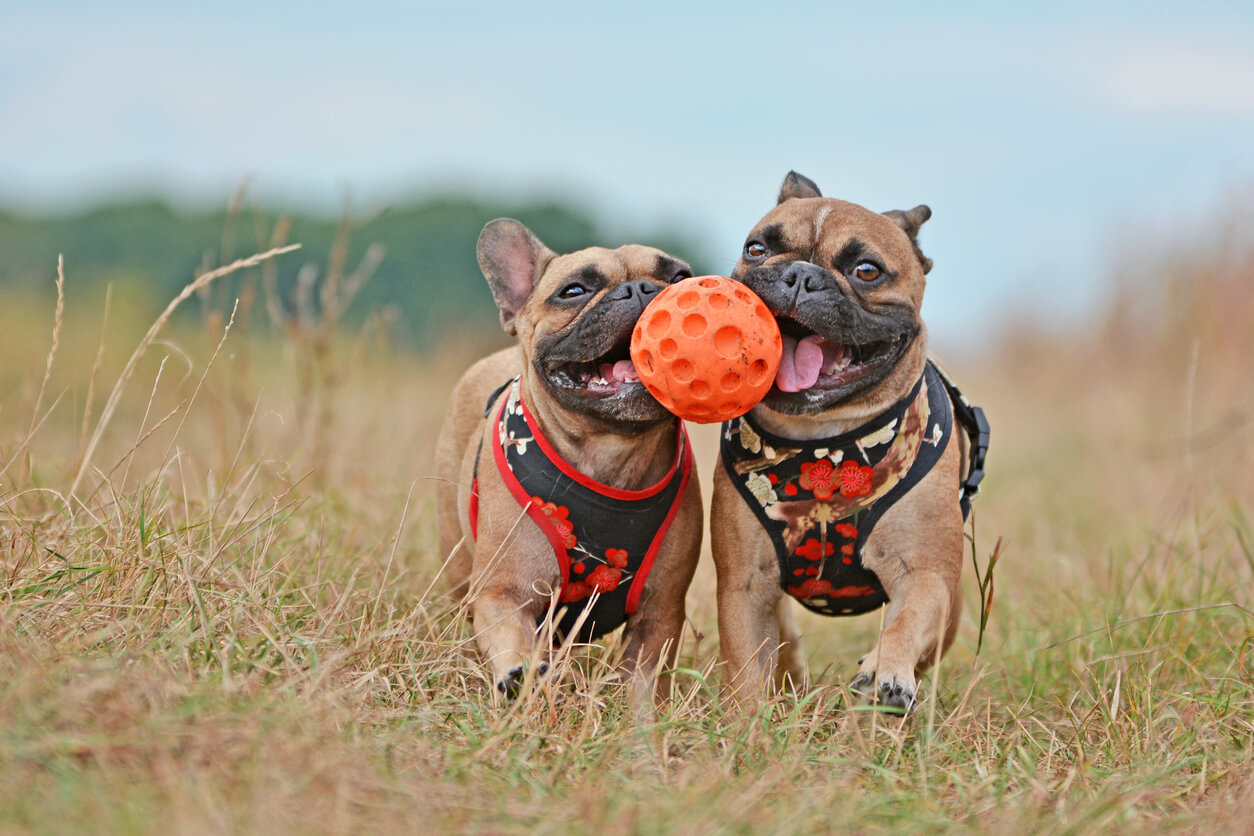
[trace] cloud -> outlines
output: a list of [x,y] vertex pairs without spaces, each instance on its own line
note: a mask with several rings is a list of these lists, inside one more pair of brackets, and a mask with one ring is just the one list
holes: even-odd
[[1163,115],[1222,117],[1254,117],[1254,55],[1247,50],[1240,52],[1208,44],[1174,42],[1141,47],[1119,54],[1112,63],[1101,89],[1109,103],[1134,112]]

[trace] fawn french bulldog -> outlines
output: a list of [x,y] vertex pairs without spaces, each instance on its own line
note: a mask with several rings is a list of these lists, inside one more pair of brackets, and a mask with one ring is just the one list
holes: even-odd
[[697,563],[702,534],[702,507],[689,443],[681,422],[667,411],[641,386],[627,352],[634,324],[652,297],[667,284],[692,275],[686,264],[658,250],[633,244],[613,250],[595,247],[558,255],[517,220],[499,219],[486,224],[478,243],[478,259],[500,311],[501,325],[518,343],[474,363],[457,384],[438,441],[438,531],[451,586],[458,595],[468,595],[472,627],[499,697],[510,698],[520,691],[536,640],[593,639],[626,624],[621,664],[633,705],[647,705],[651,687],[661,698],[685,618],[685,595]]
[[988,425],[928,357],[927,330],[919,314],[931,261],[920,252],[916,234],[932,213],[927,206],[880,214],[852,203],[823,197],[813,181],[790,171],[775,206],[750,232],[732,275],[759,295],[780,324],[785,349],[773,388],[749,414],[724,424],[711,508],[712,548],[717,570],[719,633],[726,673],[736,696],[752,698],[785,677],[799,684],[806,674],[799,632],[785,594],[810,609],[828,615],[858,614],[887,606],[880,640],[862,659],[851,687],[885,705],[907,711],[915,702],[918,675],[951,645],[959,622],[964,517],[981,475]]

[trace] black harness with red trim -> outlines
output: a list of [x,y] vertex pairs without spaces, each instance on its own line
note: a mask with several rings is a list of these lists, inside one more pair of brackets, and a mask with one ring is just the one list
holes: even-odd
[[[504,400],[497,413],[493,459],[504,482],[521,507],[537,523],[551,543],[560,573],[559,608],[553,619],[558,640],[576,633],[577,621],[588,611],[576,635],[579,640],[592,640],[617,628],[635,612],[655,558],[684,495],[692,469],[692,452],[682,422],[677,422],[676,457],[666,476],[655,485],[638,491],[621,490],[595,481],[567,463],[543,436],[522,398],[519,378],[515,378],[493,393],[484,416],[490,415],[497,400]],[[478,537],[478,479],[479,457],[477,453],[469,514],[472,536]]]

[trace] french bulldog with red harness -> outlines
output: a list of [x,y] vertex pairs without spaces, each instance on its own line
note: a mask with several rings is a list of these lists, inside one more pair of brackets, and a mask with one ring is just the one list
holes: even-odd
[[500,311],[501,325],[518,343],[476,362],[457,383],[438,441],[438,524],[441,549],[449,558],[447,576],[456,594],[469,596],[469,611],[476,640],[499,698],[514,697],[528,676],[544,675],[547,664],[529,674],[526,667],[538,639],[590,641],[625,625],[621,667],[634,706],[651,705],[649,694],[664,695],[685,617],[685,596],[697,563],[702,537],[702,509],[690,445],[681,421],[664,409],[640,384],[628,353],[633,326],[650,299],[667,284],[692,275],[686,264],[658,250],[636,245],[555,254],[518,220],[498,219],[486,225],[478,241],[478,258]]

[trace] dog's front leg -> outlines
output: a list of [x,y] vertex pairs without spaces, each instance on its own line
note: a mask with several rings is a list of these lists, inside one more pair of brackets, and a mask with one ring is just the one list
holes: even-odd
[[797,623],[792,601],[786,596],[780,595],[777,606],[777,621],[780,645],[778,665],[776,671],[776,686],[783,690],[796,691],[800,689],[807,678],[807,663],[801,648],[802,634]]
[[779,658],[780,626],[778,616],[781,595],[778,564],[769,535],[744,508],[744,500],[737,494],[721,466],[715,472],[713,500],[711,510],[711,545],[717,573],[717,601],[721,656],[727,684],[736,700],[752,704],[771,688]]
[[933,664],[953,641],[961,616],[960,582],[963,553],[962,519],[959,509],[943,498],[957,478],[955,457],[950,455],[880,519],[867,541],[863,554],[863,564],[878,576],[890,600],[879,642],[860,662],[859,671],[850,686],[884,705],[905,711],[915,704],[918,674]]
[[508,588],[484,590],[477,595],[470,606],[472,621],[479,650],[487,661],[492,672],[494,697],[499,700],[511,699],[518,694],[522,686],[526,662],[534,645],[537,619],[532,596],[525,596]]
[[692,473],[679,513],[667,533],[665,543],[657,555],[635,612],[627,619],[624,636],[624,647],[620,669],[628,681],[630,706],[638,717],[651,716],[655,707],[669,698],[672,670],[677,656],[678,646],[686,621],[686,595],[699,561],[703,531],[701,495],[697,475]]
[[640,611],[629,619],[624,636],[625,644],[619,669],[628,683],[628,700],[633,713],[638,717],[652,715],[654,707],[669,698],[671,671],[677,655],[678,644],[685,618],[683,601],[667,609],[642,607]]
[[738,700],[754,702],[767,692],[773,680],[779,653],[779,637],[776,609],[780,594],[776,572],[772,566],[772,573],[755,573],[742,583],[724,584],[720,577],[718,593],[718,618],[721,653],[728,684],[732,693]]
[[892,600],[886,618],[886,625],[876,645],[861,661],[858,674],[851,684],[852,688],[886,706],[907,711],[915,704],[917,689],[917,675],[933,664],[938,657],[951,644],[956,633],[961,614],[959,588],[947,577],[928,571],[911,571],[903,574],[889,592]]

